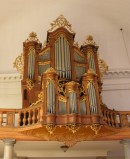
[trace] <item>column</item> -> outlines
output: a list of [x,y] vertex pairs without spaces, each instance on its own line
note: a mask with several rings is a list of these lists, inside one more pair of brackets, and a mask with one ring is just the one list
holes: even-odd
[[125,159],[130,159],[130,139],[126,140],[128,139],[124,140],[123,141],[122,139],[121,144],[123,144],[124,149]]
[[2,159],[13,159],[14,155],[14,145],[16,142],[16,140],[14,139],[5,139],[3,140],[4,144],[4,158]]

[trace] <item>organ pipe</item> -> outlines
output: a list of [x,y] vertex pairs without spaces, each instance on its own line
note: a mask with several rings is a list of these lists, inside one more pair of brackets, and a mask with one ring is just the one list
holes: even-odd
[[62,37],[59,37],[55,43],[55,68],[56,69],[58,74],[60,77],[61,78],[65,78],[70,79],[71,77],[71,69],[70,54],[70,50],[68,41],[64,38],[66,37],[60,36]]
[[35,63],[35,50],[34,49],[30,49],[30,51],[28,55],[28,78],[32,80],[34,77]]
[[97,112],[97,102],[96,95],[95,86],[94,88],[93,83],[89,83],[88,92],[89,98],[90,108],[91,114],[96,114]]
[[89,59],[89,68],[94,70],[95,72],[95,63],[93,55],[93,53],[90,53],[89,56],[88,61]]
[[55,111],[55,91],[54,84],[50,82],[47,87],[47,113],[54,113]]
[[70,112],[73,113],[77,113],[77,104],[76,93],[75,92],[71,92],[69,93],[70,105]]

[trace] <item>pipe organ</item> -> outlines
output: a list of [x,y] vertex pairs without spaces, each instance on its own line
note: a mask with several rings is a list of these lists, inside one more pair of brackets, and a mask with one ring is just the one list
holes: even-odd
[[[93,140],[117,139],[117,140],[126,138],[130,135],[129,131],[130,123],[130,112],[126,111],[125,112],[108,109],[106,105],[102,101],[101,93],[102,89],[102,83],[101,78],[104,72],[103,73],[104,63],[102,69],[98,68],[104,60],[100,60],[97,54],[98,47],[94,41],[92,36],[88,36],[84,43],[80,47],[75,41],[75,33],[72,29],[70,23],[61,14],[51,25],[51,29],[48,30],[46,42],[42,45],[38,39],[36,33],[32,32],[23,44],[23,56],[16,58],[15,64],[19,64],[21,67],[20,59],[23,59],[23,69],[19,69],[23,74],[21,83],[22,87],[22,93],[23,109],[8,110],[2,109],[1,114],[1,128],[5,123],[9,131],[13,131],[14,121],[17,114],[18,116],[18,131],[14,130],[17,138],[15,139],[19,139],[19,134],[23,133],[21,139],[23,139],[23,135],[29,135],[30,139],[50,141],[62,141],[66,145],[71,146],[80,141]],[[4,122],[3,115],[7,116],[6,122]],[[105,70],[107,70],[107,66],[106,64]],[[100,76],[101,71],[101,77]]]
[[[72,122],[80,124],[83,122],[88,124],[93,123],[100,123],[102,122],[100,118],[101,114],[101,102],[99,99],[100,94],[99,90],[100,76],[97,55],[98,46],[94,43],[93,39],[90,35],[84,44],[80,47],[74,45],[74,40],[75,34],[67,23],[61,23],[66,19],[61,15],[62,22],[58,21],[59,27],[54,27],[47,32],[47,40],[46,45],[42,46],[37,37],[35,33],[31,33],[28,39],[24,43],[24,70],[22,83],[22,87],[23,97],[27,96],[23,100],[23,108],[30,107],[37,101],[38,94],[42,92],[43,94],[42,100],[43,112],[43,118],[45,118],[44,122],[51,124],[57,123],[64,124],[72,124]],[[90,118],[86,120],[85,117]]]

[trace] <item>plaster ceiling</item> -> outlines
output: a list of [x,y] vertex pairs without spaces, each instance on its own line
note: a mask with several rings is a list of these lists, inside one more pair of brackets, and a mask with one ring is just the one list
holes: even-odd
[[[130,41],[130,9],[129,11],[130,1],[128,0],[93,0],[45,0],[18,0],[0,0],[0,56],[1,54],[0,63],[0,73],[13,73],[17,71],[13,67],[13,62],[16,57],[22,53],[22,45],[23,41],[27,39],[28,35],[31,31],[35,31],[37,33],[39,40],[43,43],[46,39],[46,32],[50,27],[50,23],[54,20],[62,13],[72,25],[73,30],[76,32],[76,38],[75,40],[82,44],[88,34],[93,35],[94,39],[99,46],[99,51],[100,55],[108,64],[110,69],[130,69],[130,45],[128,45]],[[120,28],[123,28],[123,33],[125,41],[125,45],[122,35]]]

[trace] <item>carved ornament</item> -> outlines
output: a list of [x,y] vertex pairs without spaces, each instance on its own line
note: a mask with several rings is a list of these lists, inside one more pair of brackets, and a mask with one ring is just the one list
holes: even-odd
[[34,84],[32,80],[28,79],[26,81],[26,86],[28,90],[32,90],[32,89],[34,86]]
[[101,78],[103,78],[103,77],[106,73],[108,70],[108,66],[106,62],[102,59],[99,58],[99,54],[98,57],[98,62],[100,74]]
[[49,68],[44,72],[47,73],[52,72],[53,73],[57,73],[55,69],[51,67]]
[[74,46],[79,48],[79,46],[78,42],[74,42],[73,46],[74,44]]
[[43,91],[39,93],[38,96],[38,101],[42,101],[43,103]]
[[74,32],[71,27],[71,25],[63,15],[60,15],[58,18],[51,23],[51,28],[47,31],[51,32],[55,30],[60,27],[62,27],[66,28],[69,32],[74,33]]
[[53,124],[50,124],[46,125],[46,128],[49,133],[52,134],[56,128],[57,127]]
[[66,126],[73,134],[76,133],[78,131],[81,125],[79,124],[69,124]]
[[83,46],[88,45],[98,46],[97,45],[95,41],[94,41],[92,36],[90,35],[89,35],[85,38],[87,39],[83,42]]
[[31,32],[29,35],[29,36],[25,42],[30,42],[31,41],[35,42],[40,43],[39,39],[37,38],[37,34],[35,32]]
[[22,52],[21,55],[18,56],[15,60],[13,64],[13,68],[14,66],[20,74],[22,76],[23,76],[23,72],[24,62],[24,57]]
[[102,125],[98,124],[94,124],[90,125],[90,128],[94,131],[96,135],[98,134],[100,129],[101,129]]
[[[70,147],[75,145],[78,142],[92,140],[99,139],[105,136],[117,133],[118,130],[112,130],[108,128],[105,126],[101,126],[100,129],[100,132],[97,128],[99,128],[100,127],[96,126],[96,130],[97,131],[91,130],[93,129],[89,126],[82,126],[84,125],[79,126],[79,127],[78,131],[74,131],[76,132],[74,133],[67,128],[66,126],[61,126],[49,125],[47,126],[42,126],[42,127],[29,130],[22,130],[21,133],[26,135],[31,136],[37,137],[44,141],[57,141],[64,142],[64,144]],[[97,135],[95,132],[97,132],[98,131]],[[93,127],[95,127],[94,125]]]

